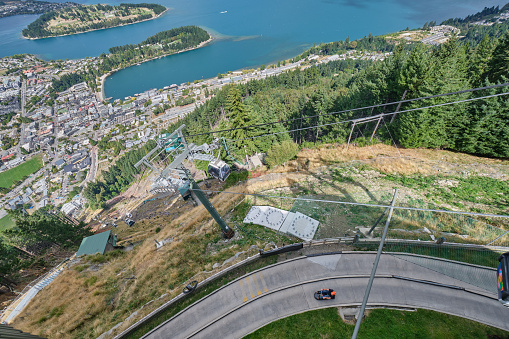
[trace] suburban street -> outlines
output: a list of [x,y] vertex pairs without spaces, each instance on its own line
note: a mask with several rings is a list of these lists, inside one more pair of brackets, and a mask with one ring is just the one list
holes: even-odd
[[83,187],[87,184],[86,183],[94,180],[97,172],[98,164],[98,148],[95,146],[91,148],[90,152],[91,162],[90,169],[84,181],[78,185]]
[[[375,253],[346,252],[341,254],[322,255],[296,258],[258,270],[236,280],[200,300],[148,334],[143,338],[240,338],[273,321],[298,313],[321,308],[343,306],[359,306],[362,302],[375,257]],[[387,306],[428,309],[463,317],[509,331],[509,310],[500,304],[496,297],[496,270],[476,266],[406,254],[382,254],[367,306]],[[322,288],[333,288],[337,293],[335,300],[314,300],[313,293]]]
[[[21,92],[21,101],[20,106],[21,104],[21,117],[25,117],[26,94],[26,81],[22,81]],[[25,124],[21,122],[20,129],[20,137],[17,144],[16,149],[17,156],[22,156],[21,150],[21,146],[25,139]]]

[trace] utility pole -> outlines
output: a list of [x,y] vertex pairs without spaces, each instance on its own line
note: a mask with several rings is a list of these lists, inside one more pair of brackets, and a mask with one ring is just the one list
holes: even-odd
[[352,126],[349,136],[347,143],[347,147],[346,149],[348,150],[350,142],[353,132],[354,129],[356,124],[356,121],[354,121],[352,125]]

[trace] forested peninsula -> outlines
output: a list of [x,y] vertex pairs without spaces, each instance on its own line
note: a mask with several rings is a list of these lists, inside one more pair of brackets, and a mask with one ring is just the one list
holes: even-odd
[[98,67],[89,69],[87,73],[75,73],[64,75],[58,80],[53,80],[53,88],[57,91],[63,91],[77,83],[87,81],[90,87],[95,91],[101,91],[96,82],[97,78],[102,77],[102,81],[107,74],[124,68],[159,57],[177,53],[187,50],[201,47],[213,38],[203,29],[196,26],[185,26],[160,32],[150,37],[138,44],[131,44],[109,48],[109,54],[103,53],[99,56],[100,60]]
[[73,34],[86,32],[94,30],[110,28],[144,21],[156,18],[167,10],[164,6],[157,4],[150,4],[146,3],[136,4],[123,3],[118,6],[114,6],[98,4],[90,5],[80,5],[73,7],[64,8],[46,13],[41,16],[22,31],[22,36],[29,39],[35,39]]
[[98,70],[109,71],[115,68],[121,68],[156,57],[172,54],[191,48],[198,47],[203,43],[212,38],[207,31],[196,26],[185,26],[160,32],[150,37],[138,44],[130,44],[121,46],[111,47],[109,50],[110,53],[106,59],[106,54],[101,54],[102,62]]

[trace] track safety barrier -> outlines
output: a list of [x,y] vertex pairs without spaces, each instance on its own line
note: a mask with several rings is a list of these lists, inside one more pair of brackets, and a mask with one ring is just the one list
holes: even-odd
[[260,249],[260,257],[264,258],[267,257],[274,255],[280,254],[292,251],[296,251],[302,249],[303,247],[303,243],[298,243],[296,244],[292,244],[268,251],[264,251]]

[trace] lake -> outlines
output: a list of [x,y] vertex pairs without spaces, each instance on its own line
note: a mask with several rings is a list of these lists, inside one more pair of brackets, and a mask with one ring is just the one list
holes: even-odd
[[[174,0],[155,1],[172,9],[159,18],[142,23],[70,36],[35,40],[21,39],[20,31],[38,15],[25,15],[0,19],[0,57],[22,53],[34,53],[45,59],[70,59],[97,56],[113,46],[139,42],[158,32],[185,25],[197,25],[211,31],[217,37],[212,44],[199,49],[151,61],[119,71],[108,78],[105,84],[106,97],[121,98],[150,89],[215,76],[226,71],[258,66],[293,57],[316,43],[359,38],[369,34],[378,35],[404,29],[421,27],[427,21],[441,21],[450,17],[463,17],[481,10],[486,6],[504,5],[505,1],[491,0],[434,0],[424,1],[388,0],[281,0],[277,1],[193,0],[180,1]],[[111,5],[119,4],[123,1],[109,1]],[[89,4],[103,1],[81,2]]]

